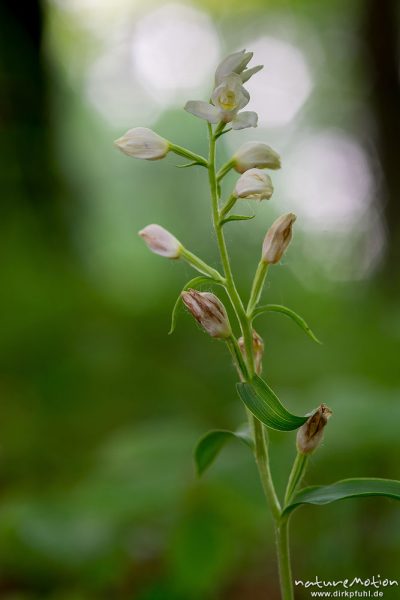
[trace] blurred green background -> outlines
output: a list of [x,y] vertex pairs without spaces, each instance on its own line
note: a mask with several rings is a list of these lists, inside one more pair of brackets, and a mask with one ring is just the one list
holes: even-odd
[[[260,128],[225,135],[221,158],[226,158],[243,142],[254,138],[272,145],[282,155],[283,169],[273,174],[275,196],[261,206],[243,202],[243,210],[258,216],[252,222],[228,225],[226,231],[241,292],[247,294],[266,229],[278,214],[290,210],[298,214],[295,239],[281,266],[272,269],[264,298],[300,311],[324,344],[317,347],[286,318],[272,314],[257,322],[266,346],[264,375],[292,411],[301,414],[325,401],[334,411],[323,446],[312,459],[305,483],[315,484],[358,475],[399,478],[400,307],[399,302],[400,217],[399,16],[396,0],[266,2],[261,0],[179,3],[133,0],[55,0],[22,4],[6,0],[1,7],[2,157],[1,279],[0,548],[0,595],[1,599],[277,600],[279,596],[271,526],[251,456],[242,447],[228,446],[215,466],[200,482],[194,474],[192,451],[198,437],[211,427],[235,428],[245,417],[234,389],[236,378],[224,345],[208,339],[182,310],[175,335],[168,336],[170,312],[178,292],[193,274],[187,265],[153,256],[135,234],[148,223],[157,222],[171,230],[191,250],[218,266],[211,226],[206,176],[199,168],[176,170],[177,156],[155,163],[136,161],[118,153],[111,141],[131,127],[144,125],[197,152],[206,153],[205,124],[181,110],[187,99],[208,98],[215,66],[225,54],[246,46],[266,68],[247,85],[252,96],[249,108],[260,112]],[[397,504],[381,498],[299,509],[292,521],[293,568],[296,578],[398,577],[400,516]],[[281,492],[295,452],[294,435],[271,432],[272,468]],[[236,179],[229,175],[225,192]]]

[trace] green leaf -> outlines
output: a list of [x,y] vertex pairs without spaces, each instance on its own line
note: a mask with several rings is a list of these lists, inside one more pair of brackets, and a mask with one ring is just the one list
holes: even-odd
[[191,162],[178,165],[174,165],[178,168],[186,168],[198,165],[203,166],[203,164],[198,161],[191,161]]
[[276,395],[263,379],[255,375],[250,383],[237,383],[237,389],[240,397],[249,410],[263,423],[270,428],[281,431],[290,431],[298,428],[307,421],[307,417],[302,417],[291,414],[282,404]]
[[220,225],[223,225],[231,221],[239,221],[250,220],[254,218],[256,216],[254,215],[250,216],[240,215],[235,215],[235,214],[221,220]]
[[314,334],[304,319],[292,310],[287,307],[280,305],[270,304],[266,304],[268,305],[261,306],[254,311],[252,317],[254,318],[266,312],[279,312],[289,317],[302,328],[305,333],[313,340],[319,344],[321,344],[320,340]]
[[198,443],[195,449],[195,459],[198,476],[202,475],[214,461],[219,453],[226,443],[233,439],[237,439],[251,448],[254,446],[248,430],[243,430],[234,432],[227,430],[212,430],[203,436]]
[[197,276],[186,283],[178,297],[174,305],[171,316],[171,324],[170,329],[168,334],[171,335],[174,331],[176,326],[177,316],[177,312],[181,302],[181,293],[186,290],[190,288],[194,288],[199,285],[203,283],[220,283],[210,277],[204,276]]
[[376,478],[355,478],[342,480],[330,485],[324,486],[313,486],[302,489],[293,496],[290,502],[283,510],[283,515],[287,515],[299,506],[303,504],[323,505],[348,498],[375,496],[383,496],[395,499],[400,501],[400,481]]

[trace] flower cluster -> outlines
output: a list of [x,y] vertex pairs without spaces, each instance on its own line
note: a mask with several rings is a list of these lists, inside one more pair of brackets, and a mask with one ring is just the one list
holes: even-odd
[[188,101],[185,106],[185,110],[198,117],[207,121],[212,124],[222,123],[230,123],[233,129],[237,130],[257,126],[258,116],[254,111],[239,111],[247,105],[250,99],[250,95],[243,85],[250,77],[263,68],[261,64],[248,70],[247,66],[254,53],[243,50],[232,54],[225,58],[216,69],[215,78],[215,86],[211,96],[211,102],[197,101]]

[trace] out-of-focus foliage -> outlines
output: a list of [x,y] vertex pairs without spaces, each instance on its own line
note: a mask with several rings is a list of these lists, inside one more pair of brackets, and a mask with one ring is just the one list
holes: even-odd
[[[106,81],[108,75],[131,67],[106,57],[139,28],[148,5],[118,2],[110,37],[104,40],[104,2],[81,3],[93,20],[68,9],[62,0],[44,5],[47,30],[44,47],[50,100],[51,159],[58,171],[58,184],[44,185],[45,210],[41,211],[21,173],[20,156],[7,155],[7,211],[0,224],[0,250],[2,258],[1,330],[0,507],[0,597],[6,600],[96,600],[106,598],[145,600],[278,599],[271,527],[250,453],[239,444],[227,445],[204,479],[196,479],[192,453],[198,439],[209,428],[238,428],[245,416],[235,391],[236,375],[223,344],[211,341],[181,309],[174,335],[168,336],[170,313],[179,290],[193,275],[188,266],[151,255],[135,234],[147,223],[157,222],[168,228],[192,250],[218,266],[210,223],[206,176],[200,168],[176,170],[177,156],[155,163],[134,161],[116,152],[111,141],[123,132],[122,119],[114,125],[116,83],[123,113],[127,115],[124,79]],[[264,231],[282,209],[299,212],[299,229],[283,264],[272,269],[264,301],[288,305],[303,316],[324,345],[314,344],[289,320],[271,313],[259,318],[256,327],[265,340],[265,375],[291,412],[302,415],[324,401],[333,411],[323,446],[312,458],[306,484],[326,484],[346,477],[371,476],[398,478],[400,403],[399,355],[400,312],[398,303],[375,273],[385,244],[379,205],[367,210],[368,196],[349,178],[338,153],[353,165],[356,180],[371,183],[378,203],[381,171],[370,148],[368,109],[363,103],[368,86],[360,62],[358,30],[364,8],[356,2],[323,4],[299,1],[288,7],[254,1],[245,5],[204,3],[193,6],[213,29],[219,45],[230,50],[264,35],[284,40],[301,49],[308,61],[313,86],[298,113],[284,125],[269,126],[267,109],[260,130],[234,133],[222,152],[226,156],[249,135],[275,146],[282,153],[283,171],[274,174],[274,199],[261,205],[243,202],[243,210],[258,216],[252,221],[225,225],[241,293],[250,286]],[[374,575],[395,577],[399,561],[399,512],[396,503],[378,498],[298,509],[292,525],[294,573],[304,579]],[[125,127],[149,124],[166,137],[205,154],[206,138],[203,124],[178,108],[193,92],[183,91],[166,106],[143,79]],[[294,434],[271,432],[272,467],[281,493],[295,452]],[[333,155],[332,181],[314,170],[321,187],[315,191],[309,180],[314,169],[298,174],[299,162],[319,155]],[[340,176],[361,204],[348,207],[350,196],[328,195]],[[292,204],[294,180],[303,203],[321,196],[321,205]],[[282,65],[282,79],[292,53],[286,48]],[[339,213],[323,202],[325,193],[338,207]],[[22,142],[29,145],[30,133],[27,124]],[[236,178],[229,175],[226,191]]]

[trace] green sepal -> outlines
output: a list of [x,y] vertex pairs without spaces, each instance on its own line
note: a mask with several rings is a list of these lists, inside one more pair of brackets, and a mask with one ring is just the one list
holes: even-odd
[[279,312],[287,316],[293,320],[296,324],[300,326],[303,330],[311,339],[319,344],[323,344],[315,335],[304,319],[299,315],[295,312],[287,307],[282,305],[268,304],[255,309],[252,315],[253,319],[258,316],[267,312]]
[[220,223],[221,226],[231,221],[241,221],[250,220],[254,218],[256,216],[254,215],[249,216],[241,215],[232,215],[228,217],[221,220]]
[[276,395],[263,379],[255,375],[250,383],[244,382],[237,383],[237,390],[240,397],[251,413],[259,419],[266,426],[279,431],[291,431],[297,429],[306,422],[308,417],[302,417],[291,414],[282,404]]
[[229,430],[213,430],[207,433],[200,439],[195,448],[194,455],[196,465],[197,473],[200,476],[209,468],[225,445],[234,438],[246,445],[251,449],[253,449],[253,442],[248,429],[247,429],[234,432]]
[[199,285],[205,283],[213,284],[217,284],[221,285],[222,283],[210,277],[204,276],[197,276],[186,283],[182,289],[176,301],[172,310],[170,330],[169,329],[168,335],[171,335],[174,331],[176,326],[177,316],[177,312],[181,302],[181,293],[186,290],[190,288],[194,288]]
[[301,505],[307,504],[316,505],[323,505],[349,498],[353,498],[375,496],[382,496],[398,500],[400,500],[400,481],[376,478],[355,478],[342,480],[326,486],[311,486],[302,489],[295,494],[284,508],[282,512],[282,516],[287,516],[294,510]]

